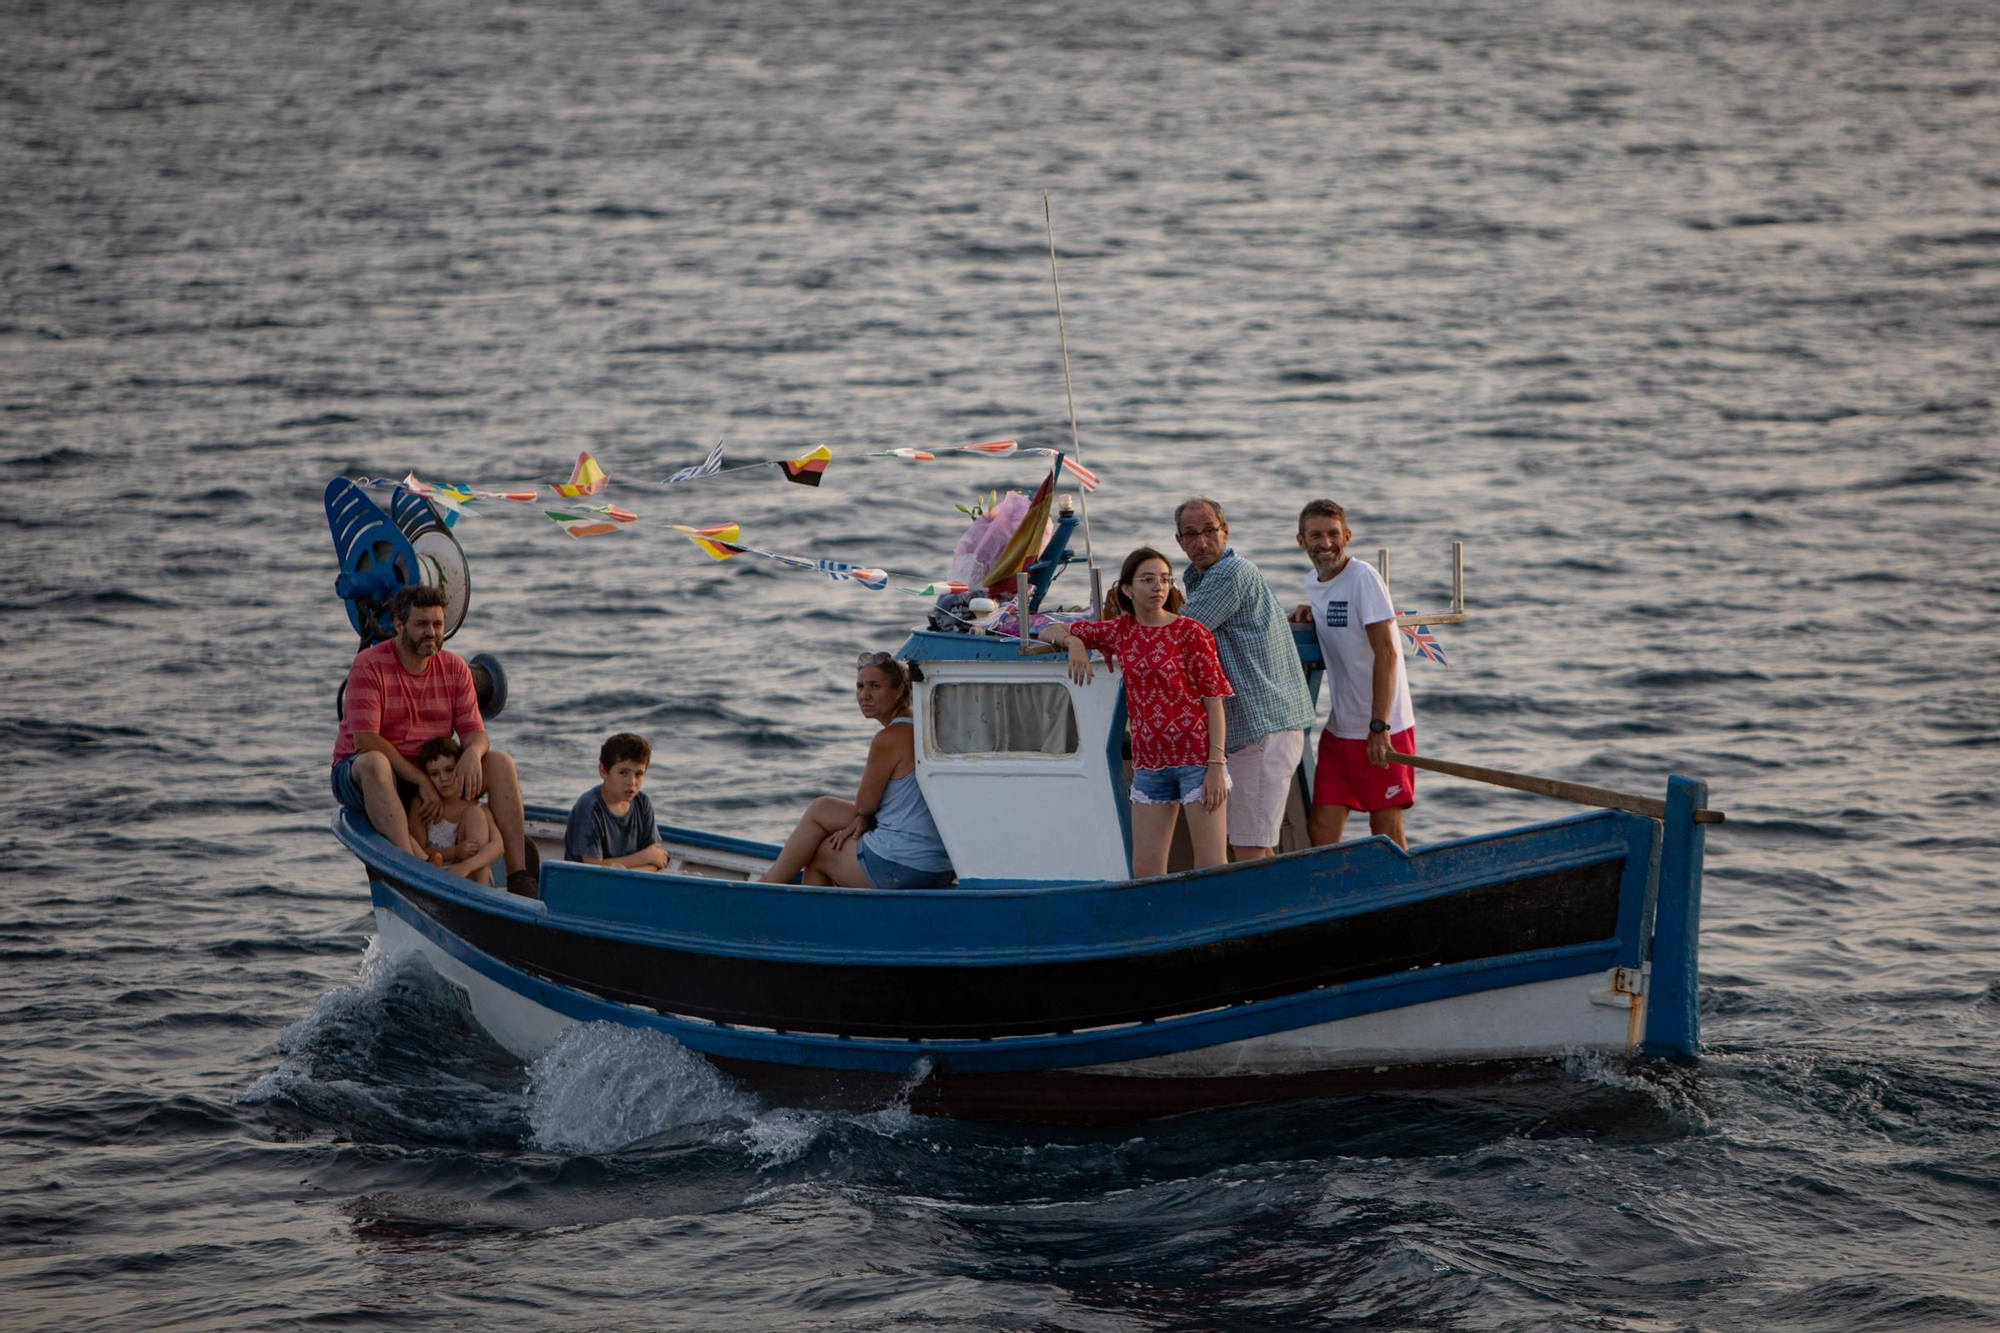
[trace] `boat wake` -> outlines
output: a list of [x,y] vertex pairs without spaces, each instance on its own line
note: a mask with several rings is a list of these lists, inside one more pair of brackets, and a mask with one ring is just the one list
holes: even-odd
[[845,1129],[887,1139],[908,1137],[921,1124],[909,1108],[909,1095],[930,1071],[926,1061],[884,1107],[862,1113],[812,1110],[769,1104],[666,1034],[605,1023],[572,1025],[544,1055],[525,1067],[484,1033],[450,988],[418,954],[391,955],[371,941],[354,984],[329,991],[274,1043],[279,1063],[236,1095],[237,1105],[256,1109],[286,1136],[332,1135],[355,1142],[504,1151],[527,1149],[565,1156],[602,1156],[702,1144],[734,1152],[759,1171],[790,1165]]
[[371,942],[355,984],[322,994],[310,1013],[277,1038],[278,1067],[257,1078],[235,1098],[239,1105],[259,1108],[282,1132],[300,1136],[329,1133],[356,1142],[486,1149],[518,1147],[527,1134],[521,1099],[524,1077],[520,1064],[481,1030],[427,964],[415,956],[389,957]]
[[716,1142],[739,1149],[766,1170],[800,1160],[829,1130],[849,1125],[888,1138],[904,1137],[919,1124],[909,1105],[910,1094],[930,1071],[923,1061],[888,1105],[866,1113],[839,1113],[766,1105],[696,1054],[665,1034],[607,1023],[573,1025],[529,1068],[526,1107],[534,1147],[551,1152],[594,1155],[655,1146],[659,1140],[695,1126],[737,1125],[714,1137]]
[[755,1121],[756,1110],[750,1098],[710,1064],[664,1034],[607,1023],[579,1024],[566,1030],[551,1049],[529,1066],[526,1111],[534,1147],[558,1153],[597,1154],[612,1152],[688,1126],[719,1121]]

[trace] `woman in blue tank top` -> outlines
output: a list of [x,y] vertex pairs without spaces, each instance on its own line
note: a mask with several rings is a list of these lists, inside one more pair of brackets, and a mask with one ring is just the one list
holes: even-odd
[[954,881],[952,866],[917,782],[910,681],[906,667],[886,652],[863,653],[857,669],[856,700],[862,714],[882,727],[872,741],[858,791],[852,802],[825,795],[812,802],[762,880],[768,883],[788,883],[802,874],[806,885],[907,889],[940,887]]

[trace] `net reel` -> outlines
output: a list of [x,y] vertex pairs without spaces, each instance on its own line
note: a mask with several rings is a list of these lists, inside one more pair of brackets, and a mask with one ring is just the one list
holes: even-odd
[[[364,648],[394,637],[392,603],[398,591],[414,586],[442,588],[446,596],[444,638],[449,641],[461,627],[469,609],[470,581],[466,556],[434,502],[398,486],[387,514],[352,479],[336,478],[325,491],[325,508],[340,569],[334,587]],[[483,652],[468,659],[482,714],[497,716],[506,705],[506,678],[496,658]]]

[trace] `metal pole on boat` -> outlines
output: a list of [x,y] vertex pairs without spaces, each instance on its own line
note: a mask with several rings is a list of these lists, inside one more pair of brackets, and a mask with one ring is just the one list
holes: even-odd
[[[1052,281],[1057,309],[1062,360],[1072,437],[1072,456],[1081,467],[1082,461],[1069,359],[1067,350],[1066,327],[1060,291],[1059,274],[1049,192],[1044,191],[1044,210],[1051,260]],[[1086,548],[1086,560],[1090,578],[1092,619],[1101,619],[1103,611],[1100,570],[1095,566],[1087,508],[1087,491],[1079,486],[1079,503]]]

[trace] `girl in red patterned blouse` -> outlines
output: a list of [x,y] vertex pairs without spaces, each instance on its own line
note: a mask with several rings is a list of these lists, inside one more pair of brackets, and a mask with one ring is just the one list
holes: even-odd
[[1175,614],[1184,601],[1164,554],[1143,547],[1127,557],[1109,601],[1110,608],[1124,612],[1115,619],[1049,625],[1037,637],[1068,648],[1070,675],[1081,685],[1093,677],[1088,648],[1103,650],[1109,669],[1123,668],[1134,772],[1131,794],[1132,866],[1135,879],[1165,874],[1174,825],[1185,808],[1196,869],[1226,862],[1224,809],[1228,790],[1222,698],[1234,694],[1219,664],[1211,631],[1195,620]]

